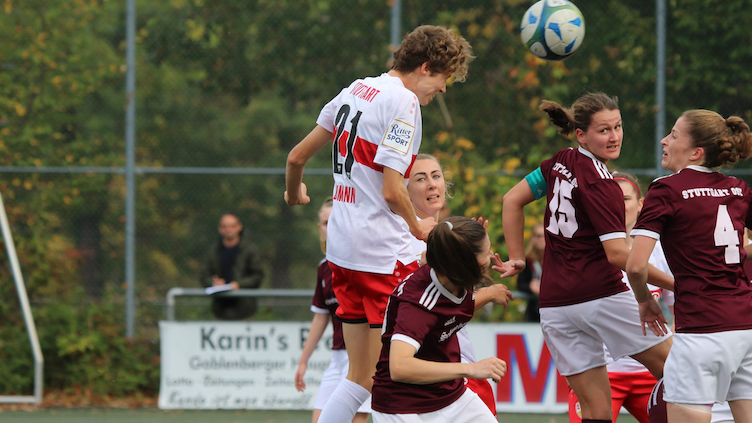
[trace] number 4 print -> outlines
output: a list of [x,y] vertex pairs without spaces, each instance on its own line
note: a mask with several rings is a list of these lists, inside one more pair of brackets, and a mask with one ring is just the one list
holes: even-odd
[[566,238],[571,238],[578,229],[578,224],[576,220],[575,210],[570,200],[572,199],[572,191],[573,187],[571,183],[565,180],[556,179],[553,191],[553,198],[549,204],[549,208],[551,212],[550,222],[546,229],[557,236],[560,232]]
[[734,228],[733,223],[728,212],[726,205],[719,205],[714,232],[714,241],[716,247],[725,247],[725,262],[728,264],[736,264],[740,263],[740,257],[738,231]]

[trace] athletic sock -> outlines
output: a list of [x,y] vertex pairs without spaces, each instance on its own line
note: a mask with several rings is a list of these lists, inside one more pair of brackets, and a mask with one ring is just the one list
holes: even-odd
[[319,422],[324,423],[350,423],[361,405],[367,400],[370,394],[366,389],[354,382],[344,379],[331,394],[324,406],[319,418]]
[[666,402],[664,400],[664,388],[663,377],[659,380],[658,380],[651,393],[648,404],[649,423],[668,423]]

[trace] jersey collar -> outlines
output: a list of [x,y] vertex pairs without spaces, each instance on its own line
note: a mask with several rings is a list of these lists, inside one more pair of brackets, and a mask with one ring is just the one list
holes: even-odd
[[708,167],[697,165],[689,165],[685,168],[705,173],[712,173],[716,171]]
[[430,271],[430,275],[433,283],[441,294],[456,304],[461,304],[464,300],[467,295],[467,289],[464,289],[464,294],[460,299],[447,290],[441,283],[438,278],[434,269],[432,268]]
[[581,147],[578,147],[578,151],[584,155],[594,160],[596,160],[602,163],[604,162],[602,161],[595,156],[594,155],[594,154],[587,150]]

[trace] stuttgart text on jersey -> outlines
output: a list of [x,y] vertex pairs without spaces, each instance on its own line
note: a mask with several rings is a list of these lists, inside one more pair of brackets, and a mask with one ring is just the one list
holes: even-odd
[[564,164],[557,162],[553,167],[552,171],[557,172],[563,176],[567,179],[567,181],[571,183],[573,187],[578,188],[577,178],[573,176],[571,172],[567,168]]
[[742,188],[737,187],[733,187],[729,189],[709,188],[697,188],[682,190],[682,199],[688,199],[704,197],[725,197],[733,195],[743,197],[743,192]]

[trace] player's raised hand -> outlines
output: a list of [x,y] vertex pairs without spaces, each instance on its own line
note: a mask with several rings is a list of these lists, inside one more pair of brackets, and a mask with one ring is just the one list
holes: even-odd
[[302,205],[310,203],[310,198],[307,194],[307,188],[305,184],[301,182],[299,192],[294,194],[290,193],[287,191],[284,192],[284,198],[286,203],[291,206],[296,205]]
[[505,376],[507,369],[507,363],[497,357],[490,357],[474,363],[468,363],[468,377],[474,379],[491,379],[495,382],[500,382],[501,378]]
[[489,224],[488,220],[483,220],[485,219],[481,216],[480,216],[477,218],[473,217],[472,220],[476,221],[483,226],[484,229],[487,229]]
[[646,326],[657,336],[663,336],[669,333],[666,319],[660,306],[656,300],[652,297],[647,301],[639,302],[639,311],[643,335],[646,335]]
[[307,368],[307,364],[303,363],[299,363],[298,367],[296,371],[294,379],[294,383],[295,387],[298,392],[303,392],[306,387],[304,380],[304,376]]
[[506,262],[502,262],[497,252],[493,257],[494,264],[492,265],[492,269],[495,270],[501,274],[500,277],[503,278],[511,277],[517,275],[525,269],[526,265],[525,261],[517,259],[512,259]]
[[428,236],[431,231],[437,224],[436,220],[432,216],[427,218],[423,219],[418,222],[420,226],[420,233],[416,234],[412,234],[417,238],[423,241],[427,241]]

